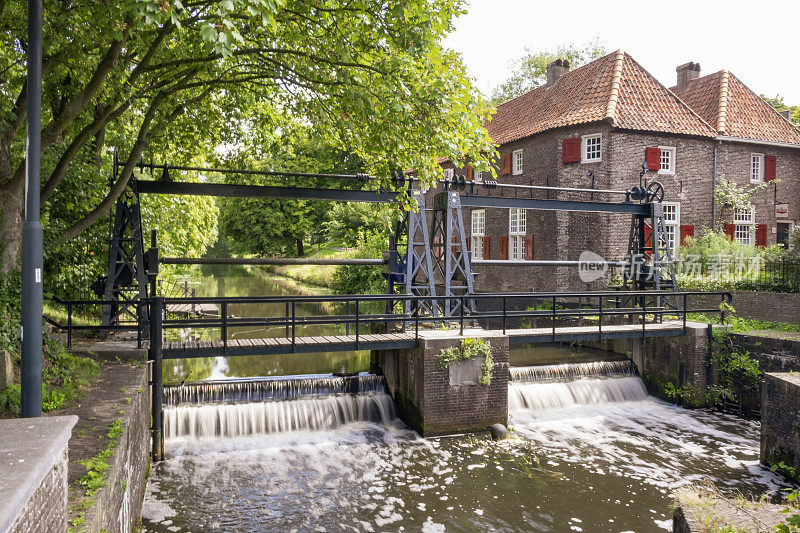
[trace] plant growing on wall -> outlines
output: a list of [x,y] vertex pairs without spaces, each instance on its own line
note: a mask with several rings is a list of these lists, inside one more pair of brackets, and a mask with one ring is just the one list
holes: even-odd
[[460,345],[441,350],[438,359],[438,365],[440,369],[444,370],[448,369],[452,363],[477,357],[483,357],[482,370],[482,374],[477,383],[482,386],[487,386],[491,384],[493,361],[490,343],[482,339],[464,338]]
[[759,367],[759,362],[746,351],[742,350],[734,345],[732,336],[725,330],[713,330],[713,355],[711,359],[712,363],[718,365],[719,373],[719,387],[712,387],[709,391],[708,399],[718,405],[724,406],[727,401],[739,402],[741,407],[742,396],[746,391],[758,390],[764,373]]
[[725,221],[731,218],[735,209],[748,207],[754,195],[771,184],[775,183],[779,180],[774,180],[767,182],[763,182],[749,187],[737,185],[734,181],[730,181],[723,177],[719,181],[714,191],[714,201],[720,209],[720,215],[717,222],[717,230],[722,231],[724,227]]

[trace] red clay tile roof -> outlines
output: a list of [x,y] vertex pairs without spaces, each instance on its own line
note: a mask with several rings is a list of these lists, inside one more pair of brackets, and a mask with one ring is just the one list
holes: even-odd
[[749,139],[800,144],[800,130],[783,117],[730,72],[723,70],[691,81],[686,89],[677,95],[683,100],[708,122],[713,125],[720,135]]
[[563,75],[556,84],[549,88],[542,86],[498,106],[496,114],[486,126],[495,144],[502,144],[559,127],[605,121],[617,128],[713,137],[716,131],[680,99],[662,85],[625,52],[620,50]]

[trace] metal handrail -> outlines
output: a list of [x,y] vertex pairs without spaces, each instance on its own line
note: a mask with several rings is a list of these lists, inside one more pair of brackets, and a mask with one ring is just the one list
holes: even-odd
[[[359,346],[361,325],[378,323],[391,324],[401,323],[404,328],[413,319],[417,337],[420,324],[439,324],[457,320],[462,335],[466,320],[501,319],[503,332],[508,331],[508,318],[523,319],[550,318],[553,340],[557,337],[556,326],[557,319],[598,317],[598,338],[602,338],[603,318],[624,315],[641,317],[643,336],[646,331],[647,315],[661,318],[665,315],[676,314],[683,319],[684,330],[688,313],[721,313],[724,321],[724,314],[719,308],[703,307],[688,309],[689,296],[718,297],[725,303],[732,301],[732,295],[725,291],[649,291],[601,291],[510,293],[487,293],[455,296],[391,295],[369,295],[218,297],[158,298],[164,308],[170,303],[215,303],[220,305],[220,317],[200,318],[164,318],[161,329],[194,328],[219,328],[224,352],[228,352],[228,331],[230,327],[286,327],[286,337],[292,339],[292,352],[296,350],[297,326],[322,325],[344,326],[349,334],[350,324],[355,326],[356,345]],[[436,302],[459,301],[460,309],[457,317],[421,316],[419,304],[412,312],[361,314],[361,304],[373,302],[418,302],[432,300]],[[53,300],[67,307],[67,324],[63,325],[52,319],[46,319],[53,325],[68,332],[68,344],[71,348],[73,331],[99,330],[141,330],[140,326],[74,325],[72,319],[74,308],[81,305],[108,305],[118,303],[110,300],[63,300],[54,296]],[[264,317],[230,317],[228,311],[229,304],[250,304],[283,302],[287,311],[284,316]],[[296,316],[297,303],[326,303],[345,303],[345,314]],[[647,305],[648,296],[658,299],[668,295],[683,302],[682,309],[670,309],[660,306]],[[636,300],[642,306],[626,307],[608,307],[603,304],[604,298],[613,298],[612,303],[619,305],[624,296]],[[534,301],[533,309],[508,309],[508,302],[515,301]],[[487,302],[485,311],[465,311],[468,301]],[[559,308],[559,301],[569,300],[577,298],[578,308]],[[501,302],[501,310],[490,310],[491,301]],[[540,301],[548,301],[551,309],[537,309]],[[597,299],[597,305],[586,308],[583,304]],[[150,304],[155,298],[142,300],[141,305]],[[350,312],[350,303],[355,303],[355,315]]]

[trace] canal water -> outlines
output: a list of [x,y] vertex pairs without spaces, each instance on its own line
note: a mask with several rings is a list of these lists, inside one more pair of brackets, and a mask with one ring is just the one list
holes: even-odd
[[[758,424],[700,411],[688,411],[648,397],[641,381],[627,365],[604,353],[559,347],[537,348],[513,353],[509,400],[512,438],[498,442],[470,435],[424,440],[396,419],[391,400],[372,376],[359,376],[359,395],[341,394],[344,379],[322,374],[341,364],[354,371],[366,371],[369,359],[359,354],[338,354],[302,362],[253,362],[249,369],[211,360],[207,377],[273,375],[271,382],[209,383],[193,390],[173,389],[168,392],[165,406],[166,461],[153,467],[143,508],[144,531],[660,531],[671,530],[671,493],[679,485],[708,480],[722,489],[754,496],[776,487],[778,479],[758,466]],[[318,374],[299,381],[279,376],[286,373]],[[530,367],[558,359],[572,364]],[[253,285],[272,282],[248,278]]]

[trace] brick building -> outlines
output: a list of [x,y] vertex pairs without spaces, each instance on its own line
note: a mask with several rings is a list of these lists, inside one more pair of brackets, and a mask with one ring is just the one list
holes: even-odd
[[[701,77],[699,64],[689,63],[677,67],[677,85],[670,89],[662,85],[627,53],[619,50],[570,72],[568,62],[554,61],[547,68],[547,84],[500,105],[487,128],[501,155],[496,168],[500,182],[507,183],[603,189],[629,189],[638,183],[647,148],[658,160],[658,170],[647,171],[645,182],[659,180],[665,187],[664,203],[671,243],[676,248],[687,235],[699,236],[716,226],[745,244],[767,245],[785,241],[800,213],[797,188],[800,181],[800,131],[726,70]],[[581,252],[588,249],[612,260],[625,257],[631,220],[624,215],[500,209],[464,211],[478,291],[582,289],[574,267],[543,267],[523,264],[527,259],[577,260]],[[751,209],[724,213],[714,206],[713,191],[722,178],[744,185],[768,182],[753,198]],[[446,176],[464,173],[468,179],[480,180],[484,177],[470,168],[455,168],[446,161],[442,162]],[[550,199],[588,199],[575,193],[549,193]],[[508,259],[509,265],[480,265],[480,259]],[[595,201],[618,201],[622,198],[595,192]],[[496,189],[490,193],[499,196],[516,194],[506,189]]]

